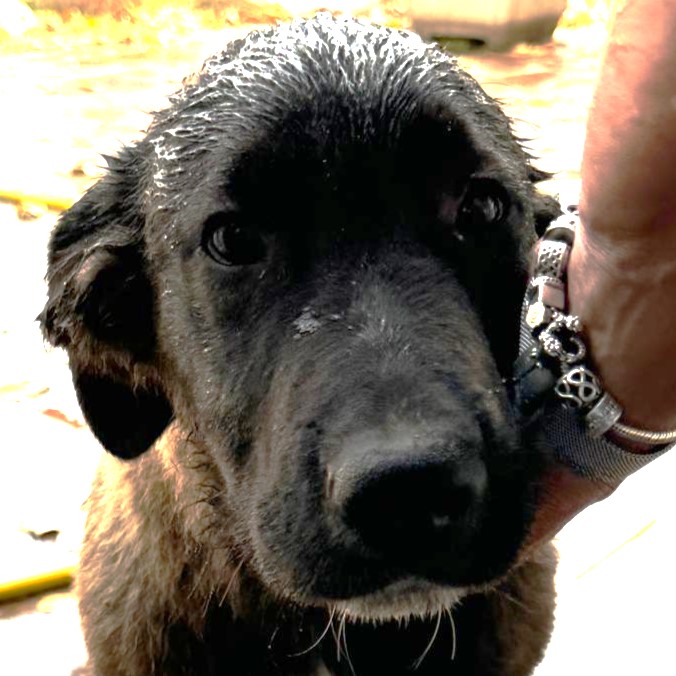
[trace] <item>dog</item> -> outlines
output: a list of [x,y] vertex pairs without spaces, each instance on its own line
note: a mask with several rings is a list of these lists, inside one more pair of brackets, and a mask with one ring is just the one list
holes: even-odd
[[93,486],[78,581],[81,614],[92,672],[98,675],[225,674],[230,676],[388,674],[515,676],[529,674],[541,658],[552,628],[554,557],[547,543],[516,564],[530,525],[546,458],[535,421],[524,425],[507,386],[514,361],[529,249],[558,208],[535,188],[543,177],[511,133],[509,119],[451,57],[413,34],[324,14],[251,34],[210,59],[156,117],[145,137],[108,160],[108,173],[62,216],[51,237],[48,269],[49,297],[40,319],[48,341],[67,350],[78,401],[93,432],[108,451]]

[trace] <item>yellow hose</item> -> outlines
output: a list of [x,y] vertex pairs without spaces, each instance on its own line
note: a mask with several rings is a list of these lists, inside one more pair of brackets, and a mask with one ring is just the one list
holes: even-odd
[[36,204],[43,205],[50,209],[61,211],[68,209],[74,202],[76,198],[61,197],[52,195],[41,195],[24,193],[19,191],[7,190],[0,190],[0,200],[8,201],[18,203]]
[[54,589],[66,587],[72,583],[75,571],[75,567],[71,566],[63,568],[49,571],[36,575],[5,582],[0,581],[0,603],[26,596],[37,594]]

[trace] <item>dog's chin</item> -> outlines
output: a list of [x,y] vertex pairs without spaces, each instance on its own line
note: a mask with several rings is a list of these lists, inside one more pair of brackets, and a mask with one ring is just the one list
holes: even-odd
[[413,578],[405,578],[390,584],[374,592],[361,596],[330,602],[331,608],[348,619],[357,622],[381,623],[391,621],[403,621],[415,618],[427,618],[451,609],[464,596],[468,593],[464,588],[443,586],[424,580]]

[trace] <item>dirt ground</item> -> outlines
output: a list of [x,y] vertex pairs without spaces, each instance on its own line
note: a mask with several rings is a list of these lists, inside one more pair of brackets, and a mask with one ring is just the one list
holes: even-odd
[[[0,580],[75,563],[82,525],[82,507],[100,449],[84,424],[71,389],[64,354],[44,347],[34,319],[42,307],[46,241],[58,214],[28,198],[21,204],[0,201],[0,557]],[[55,201],[73,201],[100,172],[100,153],[113,153],[120,145],[139,137],[149,123],[149,112],[165,106],[166,96],[178,88],[182,77],[197,69],[205,56],[223,46],[237,32],[182,25],[166,31],[151,46],[122,34],[72,37],[56,34],[40,43],[0,41],[0,193],[49,196]],[[566,528],[557,540],[562,560],[558,577],[559,603],[555,636],[536,676],[611,674],[675,675],[676,665],[670,650],[674,624],[671,610],[676,599],[670,575],[676,561],[670,535],[676,522],[676,504],[670,484],[676,458],[667,456],[625,483],[612,498],[586,512]],[[463,65],[506,107],[542,168],[557,173],[546,189],[574,193],[578,183],[585,119],[598,66],[603,34],[597,27],[559,31],[550,45],[520,48],[508,54],[462,57]],[[0,606],[0,675],[25,676],[70,674],[86,662],[73,593],[66,591]],[[37,537],[58,531],[58,537]]]

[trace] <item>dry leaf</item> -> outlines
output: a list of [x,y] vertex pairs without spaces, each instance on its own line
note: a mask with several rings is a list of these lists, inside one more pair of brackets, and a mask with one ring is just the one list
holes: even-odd
[[43,414],[66,423],[70,425],[75,428],[83,428],[84,426],[81,422],[75,419],[68,418],[64,413],[56,409],[49,408],[42,411]]

